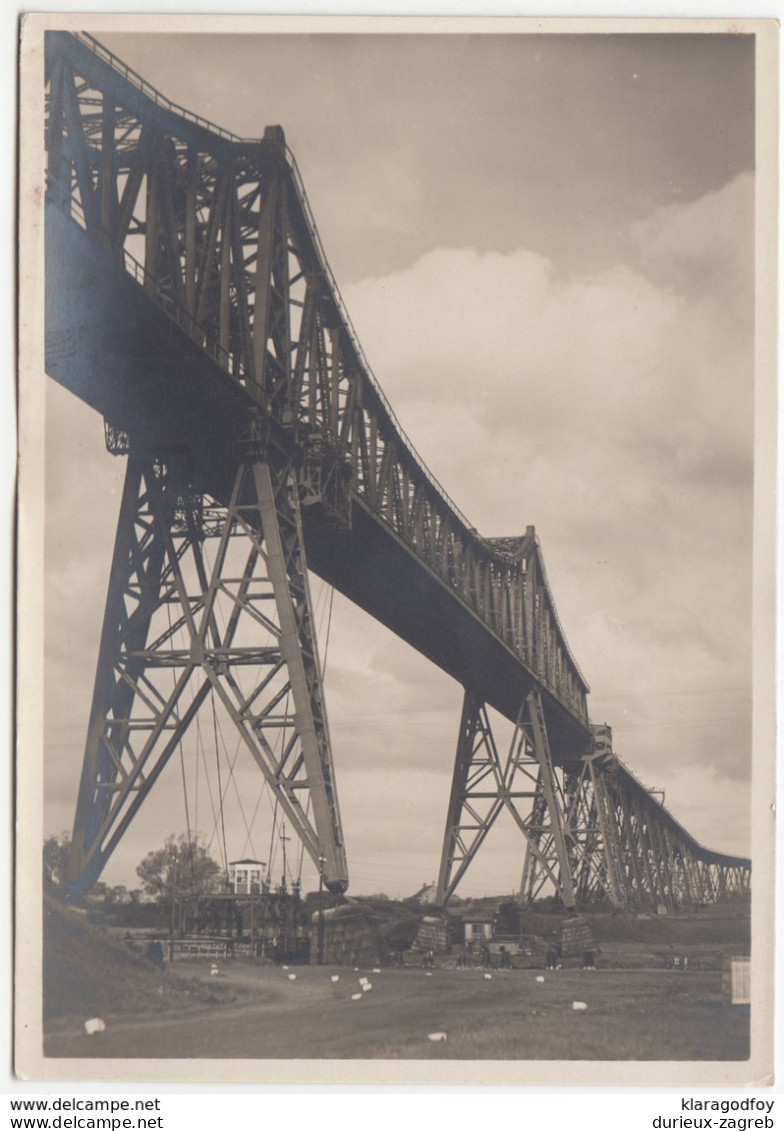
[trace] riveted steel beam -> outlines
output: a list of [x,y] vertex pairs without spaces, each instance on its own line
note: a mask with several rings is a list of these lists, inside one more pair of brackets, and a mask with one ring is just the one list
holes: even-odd
[[203,550],[202,510],[191,512],[188,471],[131,453],[122,501],[74,827],[67,879],[72,888],[85,891],[95,880],[210,694],[219,702],[315,864],[324,859],[324,879],[333,891],[345,890],[348,876],[298,510],[296,483],[290,469],[255,460],[239,466],[231,499],[220,515],[210,509],[210,535],[215,541],[214,560],[208,565]]
[[522,833],[526,843],[525,896],[534,899],[544,883],[549,882],[560,894],[565,906],[574,907],[574,888],[564,834],[564,814],[563,799],[555,777],[540,698],[537,691],[530,691],[521,707],[507,757],[501,762],[486,707],[466,693],[464,701],[437,888],[437,901],[443,905],[451,897],[501,813],[507,810]]

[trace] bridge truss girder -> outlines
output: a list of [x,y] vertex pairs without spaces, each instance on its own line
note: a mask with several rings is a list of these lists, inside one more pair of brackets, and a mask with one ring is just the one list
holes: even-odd
[[256,451],[239,465],[229,504],[212,505],[195,491],[189,469],[173,461],[166,463],[130,450],[116,538],[67,875],[68,886],[80,892],[92,885],[188,730],[209,696],[255,761],[280,808],[332,891],[344,891],[348,876],[303,544],[296,480],[290,468]]
[[674,909],[683,904],[721,902],[747,896],[750,890],[751,865],[748,859],[712,852],[699,845],[621,762],[613,753],[610,727],[594,726],[594,746],[584,760],[590,770],[584,784],[591,792],[596,824],[602,844],[602,873],[608,897],[618,906]]
[[[482,698],[464,715],[440,888],[451,892],[502,809],[510,811],[526,837],[525,892],[541,891],[542,877],[561,886],[569,900],[605,893],[617,905],[673,901],[711,891],[714,899],[748,889],[749,864],[702,851],[625,772],[600,759],[579,762],[589,735],[587,685],[574,661],[558,618],[533,527],[513,539],[482,539],[434,480],[406,437],[364,359],[324,255],[298,170],[279,127],[269,127],[261,140],[240,139],[172,105],[87,36],[47,33],[47,202],[69,228],[82,231],[112,269],[187,346],[188,362],[178,362],[188,396],[193,352],[219,371],[276,433],[276,461],[267,461],[273,479],[284,468],[293,508],[307,503],[337,531],[352,531],[352,513],[369,517],[448,598],[449,615],[478,626],[503,659],[504,680],[470,668],[474,654],[453,674]],[[194,714],[171,703],[172,733],[161,727],[157,747],[106,744],[101,735],[118,735],[154,664],[147,662],[149,623],[160,607],[139,589],[130,638],[122,638],[116,617],[137,568],[151,584],[169,585],[176,571],[169,544],[194,557],[196,544],[180,546],[165,523],[140,566],[116,553],[90,730],[78,811],[74,869],[83,877],[100,866],[128,823],[115,804],[120,793],[130,811],[146,793]],[[294,813],[302,789],[325,799],[315,834],[330,847],[333,882],[340,886],[345,867],[333,788],[320,683],[310,680],[306,645],[300,681],[309,694],[317,739],[296,789],[257,741],[257,754]],[[515,721],[519,683],[542,689],[517,731],[526,735],[502,767],[483,714],[485,701]],[[196,459],[204,455],[204,436],[183,436],[179,419],[161,421],[158,388],[134,416],[133,445],[143,451],[146,427],[164,428],[164,444],[190,444]],[[200,696],[224,694],[228,711],[233,684],[224,671],[198,661],[174,670]],[[494,795],[469,836],[473,777],[483,757]],[[70,340],[47,340],[47,370],[67,386]],[[103,365],[97,399],[111,429],[126,426]],[[526,774],[531,811],[524,815],[509,785]],[[225,438],[229,467],[240,460],[240,433]],[[113,665],[123,648],[129,649],[121,679]],[[307,820],[301,834],[310,854],[315,843]],[[120,392],[139,391],[134,372]],[[403,635],[400,621],[388,613],[385,623]],[[549,753],[548,731],[558,749]]]
[[750,861],[711,852],[698,845],[613,754],[610,728],[595,726],[593,746],[581,760],[554,766],[538,694],[535,690],[526,697],[505,762],[500,757],[485,705],[465,696],[436,897],[442,905],[450,899],[497,820],[505,810],[511,813],[526,841],[519,899],[528,904],[547,893],[557,892],[566,908],[608,904],[618,908],[674,910],[685,904],[722,902],[747,896],[750,890]]
[[551,757],[540,692],[533,688],[526,696],[520,709],[506,759],[501,761],[486,706],[465,692],[437,891],[437,901],[442,905],[450,899],[501,813],[508,812],[523,835],[531,871],[542,877],[540,885],[548,880],[560,892],[566,907],[574,907],[575,899],[564,836],[559,786]]
[[279,127],[268,127],[262,140],[239,139],[190,116],[112,65],[111,57],[87,36],[52,32],[47,41],[47,192],[49,199],[83,229],[108,258],[135,278],[148,296],[274,419],[303,451],[322,505],[335,508],[335,521],[350,526],[353,499],[374,515],[506,646],[531,677],[539,680],[565,714],[567,728],[582,736],[588,725],[587,686],[571,653],[555,608],[534,529],[513,539],[482,539],[433,479],[402,430],[365,361],[325,257],[298,170]]

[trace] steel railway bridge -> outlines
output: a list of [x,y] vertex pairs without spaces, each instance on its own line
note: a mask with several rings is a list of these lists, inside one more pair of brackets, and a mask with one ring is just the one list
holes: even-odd
[[[324,253],[299,173],[280,127],[268,127],[260,140],[241,139],[171,103],[88,35],[46,33],[46,367],[48,374],[104,416],[107,448],[127,462],[76,811],[68,880],[77,892],[93,884],[209,695],[216,697],[330,890],[344,892],[349,881],[307,570],[322,577],[461,683],[464,696],[438,885],[440,902],[448,901],[502,811],[511,814],[521,833],[522,899],[531,899],[553,884],[567,906],[602,899],[622,908],[726,899],[749,891],[751,862],[702,848],[613,754],[610,730],[589,724],[587,688],[559,622],[534,527],[517,538],[483,539],[435,481],[401,428],[363,355]],[[513,740],[503,755],[496,744],[488,707],[514,723]]]

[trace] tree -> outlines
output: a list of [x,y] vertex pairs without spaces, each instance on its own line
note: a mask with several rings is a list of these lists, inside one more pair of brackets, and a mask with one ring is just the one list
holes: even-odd
[[142,882],[145,893],[154,898],[161,907],[171,907],[174,898],[187,901],[219,890],[222,878],[221,868],[198,838],[190,838],[184,833],[177,837],[170,835],[162,848],[148,853],[137,867],[136,872]]
[[51,835],[44,841],[43,850],[43,867],[45,880],[56,885],[62,884],[64,880],[71,844],[69,833],[63,832],[58,836]]

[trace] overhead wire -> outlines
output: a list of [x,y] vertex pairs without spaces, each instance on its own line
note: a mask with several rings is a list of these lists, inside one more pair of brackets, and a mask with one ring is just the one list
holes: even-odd
[[222,807],[225,803],[230,782],[233,786],[237,799],[239,809],[246,831],[246,839],[250,839],[251,849],[255,853],[255,849],[252,843],[251,830],[246,817],[241,793],[238,786],[234,769],[242,743],[242,737],[238,738],[233,757],[229,754],[222,728],[218,721],[218,731],[222,748],[228,769],[229,779],[226,784],[225,791],[222,798]]
[[[191,874],[191,878],[193,882],[194,862],[193,844],[191,832],[188,791],[182,736],[181,735],[178,744],[185,816],[186,822],[186,833],[188,849],[188,858]],[[170,602],[166,600],[166,607],[168,627],[169,650],[173,655],[175,638],[181,632],[181,628],[173,633]],[[176,690],[177,681],[174,667],[172,667],[172,693]],[[191,697],[195,694],[191,686]]]
[[212,812],[213,824],[207,844],[207,850],[211,849],[218,827],[219,819],[213,795],[211,777],[207,763],[207,757],[206,746],[202,738],[199,715],[197,714],[196,722],[197,724],[197,755],[201,754],[201,760],[204,765],[206,786]]
[[[249,841],[251,845],[251,851],[255,854],[252,838],[252,829],[260,798],[254,809],[254,815],[249,825],[245,812],[240,791],[234,770],[242,743],[242,736],[238,738],[233,758],[229,753],[221,723],[216,710],[214,692],[212,696],[213,716],[213,728],[216,751],[216,762],[218,781],[218,813],[220,822],[222,849],[225,868],[228,874],[228,852],[225,827],[225,808],[230,782],[233,786],[238,802],[246,833],[246,838],[242,856]],[[220,623],[224,633],[227,625],[221,602],[217,599],[212,612]],[[228,771],[228,780],[224,788],[220,767],[221,749],[225,758]],[[245,695],[242,685],[241,672],[232,672],[232,677],[238,688],[241,695]],[[262,794],[267,785],[264,778],[261,789]],[[208,564],[208,557],[205,546],[204,558]]]
[[[207,846],[209,850],[218,834],[218,852],[224,872],[228,873],[228,850],[225,809],[231,782],[245,828],[244,853],[248,847],[256,855],[252,830],[257,820],[263,796],[271,792],[267,778],[263,779],[249,821],[235,771],[242,740],[238,741],[233,757],[228,750],[216,702],[215,688],[210,691],[217,791],[213,792],[207,761],[207,753],[199,712],[196,717],[196,754],[194,772],[195,819],[198,823],[202,767],[213,823],[213,827]],[[334,601],[334,588],[323,583],[316,602],[316,619],[322,632],[326,618],[322,671],[326,672]],[[191,802],[183,742],[181,738],[178,744],[187,840],[192,867],[194,826],[191,816]],[[279,806],[277,797],[272,812],[270,872],[274,861]],[[171,608],[166,603],[170,648],[174,650],[175,641],[184,632],[184,623],[173,629]],[[220,601],[215,601],[213,612],[225,631],[226,617]],[[296,871],[297,881],[301,880],[305,849],[301,843]],[[212,572],[206,545],[202,549],[207,574]],[[278,748],[285,740],[286,728],[281,728],[281,733],[275,744]],[[284,716],[289,717],[290,690],[287,695]],[[241,692],[240,679],[242,673],[238,672],[233,676]],[[310,816],[311,798],[308,792],[306,814]],[[196,694],[192,684],[189,689],[192,702]],[[228,772],[227,779],[223,770],[224,759]],[[288,864],[287,868],[293,880],[294,872]],[[172,678],[176,688],[176,676],[173,671]]]
[[267,873],[270,883],[272,878],[275,856],[275,849],[276,847],[275,840],[277,828],[277,816],[279,804],[277,794],[275,797],[269,848]]
[[[250,824],[251,830],[255,823],[256,817],[267,786],[266,778],[262,778],[262,784],[258,792]],[[251,851],[254,851],[250,837],[250,831],[248,831],[242,850],[241,855],[244,856],[250,843]]]
[[334,587],[330,586],[329,589],[330,593],[326,635],[325,639],[323,660],[322,663],[322,676],[326,676],[332,617],[334,596]]
[[226,847],[225,822],[221,776],[220,754],[218,741],[217,718],[215,703],[214,687],[211,692],[213,727],[215,746],[217,775],[218,779],[219,809],[221,832],[222,859],[223,863],[224,873],[228,876],[228,855]]
[[[303,868],[305,851],[305,846],[304,841],[300,840],[300,850],[296,882],[299,886],[301,884],[301,880]],[[305,811],[306,820],[309,818],[311,805],[311,796],[309,792],[308,794]]]

